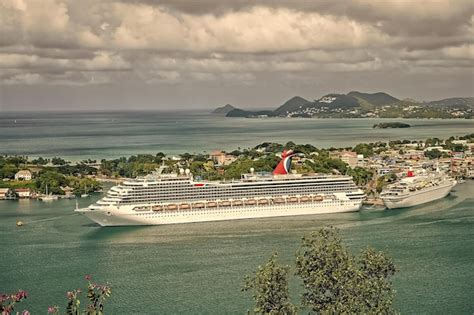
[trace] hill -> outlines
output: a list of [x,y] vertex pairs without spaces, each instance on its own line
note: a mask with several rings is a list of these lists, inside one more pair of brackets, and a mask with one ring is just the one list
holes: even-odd
[[364,93],[356,91],[351,91],[346,95],[351,96],[360,99],[372,105],[376,106],[380,106],[392,104],[400,100],[388,94],[383,92],[371,93]]
[[219,107],[215,109],[212,113],[213,114],[224,114],[224,115],[237,108],[229,104],[224,105],[226,106]]
[[296,111],[300,109],[304,106],[310,103],[309,101],[303,98],[298,96],[294,96],[276,109],[273,113],[277,116],[281,115],[285,115],[288,113]]
[[452,98],[430,102],[420,102],[409,99],[401,100],[384,92],[370,93],[352,91],[347,94],[338,94],[334,93],[328,94],[312,102],[298,96],[293,97],[277,108],[273,111],[269,110],[263,111],[248,111],[237,109],[228,112],[226,116],[231,117],[305,117],[328,118],[403,118],[474,118],[474,98],[470,97],[464,98]]

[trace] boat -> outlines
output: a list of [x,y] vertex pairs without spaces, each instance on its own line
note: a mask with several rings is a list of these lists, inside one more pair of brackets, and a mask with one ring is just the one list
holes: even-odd
[[451,191],[456,184],[456,180],[445,174],[439,171],[422,174],[415,176],[413,171],[408,171],[406,177],[403,178],[395,183],[388,186],[381,192],[380,197],[383,201],[386,207],[390,209],[397,208],[405,208],[423,204],[446,197]]
[[42,201],[46,202],[51,201],[58,200],[59,197],[57,195],[53,195],[50,193],[48,193],[48,185],[46,185],[45,188],[45,195],[42,195],[39,199]]
[[[350,176],[309,173],[301,174],[291,172],[291,158],[298,154],[290,150],[283,152],[281,160],[273,172],[256,172],[252,169],[238,180],[208,181],[195,178],[189,170],[181,170],[177,173],[167,174],[155,172],[145,176],[127,180],[111,188],[103,198],[85,208],[75,210],[102,226],[141,225],[156,225],[257,218],[323,214],[359,211],[365,196],[364,192],[357,187]],[[190,204],[190,209],[183,209],[182,204]],[[167,211],[152,211],[160,206]],[[134,209],[143,206],[149,210]],[[308,196],[323,196],[324,199]]]

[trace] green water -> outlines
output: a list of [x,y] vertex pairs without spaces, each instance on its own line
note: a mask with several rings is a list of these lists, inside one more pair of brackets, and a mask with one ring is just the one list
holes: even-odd
[[[474,181],[457,186],[451,195],[442,200],[411,209],[386,211],[365,209],[359,213],[250,220],[210,223],[144,227],[102,228],[71,211],[75,204],[74,200],[63,200],[51,203],[43,203],[36,201],[0,201],[0,237],[2,241],[0,265],[0,291],[11,291],[22,288],[29,291],[30,297],[21,306],[29,309],[35,313],[44,314],[49,304],[65,305],[65,291],[84,285],[83,276],[91,273],[97,281],[108,280],[113,285],[113,294],[107,306],[111,314],[184,314],[244,314],[251,306],[251,296],[240,291],[244,275],[248,274],[277,249],[283,262],[291,264],[301,236],[321,226],[331,224],[340,228],[345,241],[354,252],[368,245],[388,252],[400,270],[393,280],[397,291],[396,306],[403,314],[472,314],[474,310],[473,290],[474,284]],[[291,284],[294,300],[298,300],[301,289],[295,278]],[[80,200],[80,206],[87,205],[99,196]],[[19,218],[26,223],[21,229],[14,225]]]

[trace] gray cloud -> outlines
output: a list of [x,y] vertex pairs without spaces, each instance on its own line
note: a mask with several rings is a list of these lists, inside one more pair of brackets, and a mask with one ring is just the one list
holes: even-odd
[[[154,87],[162,92],[153,95],[158,99],[170,101],[159,87],[169,87],[164,91],[176,94],[176,103],[184,103],[182,89],[194,94],[196,100],[209,100],[208,92],[221,89],[240,102],[249,98],[242,96],[251,86],[254,99],[262,99],[254,93],[266,93],[273,88],[293,94],[300,93],[315,97],[322,93],[340,89],[350,77],[355,81],[347,86],[387,90],[396,85],[399,96],[424,97],[427,92],[442,95],[472,94],[474,47],[474,9],[471,0],[430,0],[422,1],[386,0],[374,3],[368,0],[275,1],[213,0],[194,1],[184,0],[108,0],[104,1],[42,0],[3,0],[0,4],[0,92],[10,96],[0,98],[9,108],[18,102],[18,88],[23,86],[25,90],[67,87],[70,94],[71,87],[108,85],[128,90],[146,86]],[[402,87],[404,83],[415,79],[424,79],[418,82],[419,92]],[[448,76],[445,89],[441,91],[435,75]],[[215,102],[222,100],[221,91],[216,93]],[[102,94],[93,89],[91,96]],[[357,82],[358,78],[364,78],[367,82]],[[241,91],[235,95],[230,89]],[[409,95],[399,95],[411,91]]]

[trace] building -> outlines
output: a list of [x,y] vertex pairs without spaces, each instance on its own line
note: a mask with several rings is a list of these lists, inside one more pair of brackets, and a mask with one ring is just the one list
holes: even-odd
[[0,200],[13,199],[14,199],[14,195],[10,188],[0,188]]
[[15,191],[19,198],[30,198],[32,194],[32,192],[30,188],[16,188]]
[[233,155],[228,155],[221,151],[215,150],[217,151],[213,151],[210,155],[210,158],[218,165],[228,165],[232,163],[232,162],[236,160],[236,157],[232,156]]
[[32,178],[32,173],[28,170],[19,170],[15,175],[15,180],[31,180]]

